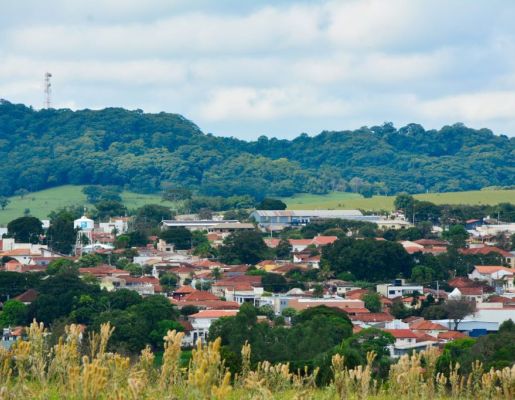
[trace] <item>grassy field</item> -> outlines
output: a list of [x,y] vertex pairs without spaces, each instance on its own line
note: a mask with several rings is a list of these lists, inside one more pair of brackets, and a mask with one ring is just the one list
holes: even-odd
[[[14,196],[10,198],[11,201],[5,209],[0,211],[0,225],[5,225],[10,221],[18,217],[23,216],[25,209],[30,209],[30,214],[41,219],[45,219],[51,211],[68,206],[84,205],[89,208],[93,206],[87,203],[86,197],[82,192],[83,186],[67,185],[28,194],[23,199],[18,196]],[[140,207],[146,204],[160,204],[172,207],[174,204],[170,202],[162,202],[160,195],[147,195],[124,191],[121,195],[123,201],[127,208],[131,209]]]
[[[352,193],[335,192],[325,195],[300,194],[292,197],[281,199],[288,205],[288,209],[346,209],[385,210],[392,210],[395,196],[374,196],[371,198],[365,198],[358,194]],[[419,194],[414,196],[416,199],[430,201],[436,204],[490,204],[494,205],[503,202],[510,202],[515,204],[515,190],[485,190],[481,191],[473,191],[459,192]]]

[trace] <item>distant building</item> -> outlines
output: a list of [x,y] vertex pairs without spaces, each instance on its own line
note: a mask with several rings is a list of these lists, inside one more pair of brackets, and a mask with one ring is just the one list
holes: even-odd
[[[163,220],[160,225],[162,230],[181,227],[187,229],[191,231],[199,230],[204,231],[208,231],[212,228],[223,229],[222,226],[226,224],[231,224],[233,229],[235,229],[235,224],[239,224],[239,221],[235,220]],[[241,224],[243,227],[243,229],[247,229],[247,224]]]
[[499,294],[506,292],[515,292],[513,280],[514,280],[514,270],[503,266],[476,266],[469,276],[471,280],[483,281],[487,282],[490,286],[494,287],[496,292]]
[[257,210],[251,213],[250,217],[254,219],[262,229],[275,230],[280,230],[286,227],[299,226],[305,225],[316,220],[331,219],[339,219],[363,221],[375,222],[380,217],[374,216],[365,216],[358,210]]
[[423,293],[423,285],[407,285],[404,279],[397,279],[391,284],[379,284],[376,288],[377,292],[381,294],[389,299],[411,295],[416,292],[422,295]]

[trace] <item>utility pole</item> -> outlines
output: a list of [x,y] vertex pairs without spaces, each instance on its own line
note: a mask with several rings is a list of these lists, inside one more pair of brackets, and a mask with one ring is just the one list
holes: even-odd
[[52,77],[52,73],[46,72],[44,76],[44,89],[45,97],[44,104],[44,108],[49,109],[51,106],[51,85],[50,78]]

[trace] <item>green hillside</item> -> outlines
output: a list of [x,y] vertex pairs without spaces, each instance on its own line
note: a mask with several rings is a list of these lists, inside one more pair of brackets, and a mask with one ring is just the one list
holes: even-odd
[[[339,192],[333,192],[326,195],[298,194],[292,197],[282,199],[288,205],[288,209],[350,209],[381,210],[392,210],[395,196],[374,196],[370,198],[365,198],[359,194]],[[438,204],[494,205],[500,203],[507,202],[515,204],[515,190],[484,190],[480,191],[451,192],[443,193],[436,193],[418,194],[414,196],[416,199],[429,201]]]
[[429,131],[415,123],[397,129],[390,123],[353,130],[325,131],[315,136],[303,134],[292,140],[260,137],[255,141],[245,141],[230,137],[219,137],[204,133],[192,122],[177,114],[161,113],[153,114],[116,108],[97,110],[44,109],[39,111],[0,100],[0,156],[5,162],[0,165],[0,196],[11,196],[21,189],[31,192],[66,185],[117,185],[136,192],[157,193],[164,187],[185,187],[201,195],[224,197],[250,195],[258,201],[267,196],[280,197],[292,196],[298,193],[327,194],[333,191],[356,192],[365,196],[377,193],[393,194],[401,192],[416,193],[468,191],[493,186],[501,187],[515,185],[515,138],[495,134],[487,129],[472,129],[458,123]]
[[[41,219],[45,219],[51,211],[68,206],[84,205],[86,207],[92,207],[92,205],[87,203],[86,197],[82,192],[83,186],[67,185],[28,194],[23,199],[18,196],[9,197],[11,201],[5,210],[0,210],[0,225],[5,225],[10,221],[18,217],[23,216],[25,209],[29,209],[32,215]],[[123,202],[127,208],[131,209],[140,207],[146,204],[159,204],[174,207],[172,202],[161,201],[160,195],[150,195],[124,191],[121,195]]]

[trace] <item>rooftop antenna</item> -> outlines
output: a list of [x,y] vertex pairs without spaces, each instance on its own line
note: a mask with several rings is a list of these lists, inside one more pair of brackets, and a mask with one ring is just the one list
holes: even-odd
[[51,85],[50,78],[52,77],[52,73],[46,72],[44,76],[44,85],[45,101],[44,108],[49,109],[51,105]]

